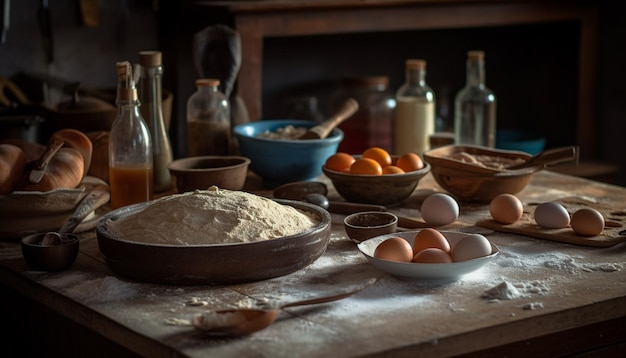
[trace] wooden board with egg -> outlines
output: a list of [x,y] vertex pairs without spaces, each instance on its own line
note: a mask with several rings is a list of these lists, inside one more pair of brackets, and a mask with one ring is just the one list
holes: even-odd
[[[567,197],[544,203],[540,202],[524,203],[522,217],[510,224],[502,223],[507,220],[496,221],[495,219],[484,220],[477,222],[476,226],[488,228],[496,231],[520,234],[543,239],[573,244],[600,247],[608,247],[626,241],[626,229],[623,224],[626,219],[626,210],[619,211],[605,206],[598,202],[579,197]],[[559,208],[554,204],[561,204],[569,218],[563,225],[556,225],[552,228],[548,227],[551,219],[559,220],[557,212],[554,208]],[[604,227],[584,233],[586,231],[602,223],[594,214],[594,210],[600,213],[604,220]],[[538,225],[543,220],[548,222],[548,224]],[[499,209],[502,214],[506,209]]]

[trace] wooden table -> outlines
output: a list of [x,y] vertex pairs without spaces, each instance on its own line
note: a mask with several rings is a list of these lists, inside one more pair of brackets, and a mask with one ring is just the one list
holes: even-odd
[[[343,231],[341,215],[333,214],[331,243],[323,256],[307,268],[287,276],[260,282],[226,287],[157,285],[131,281],[114,275],[105,262],[92,232],[83,234],[79,257],[71,269],[60,273],[31,272],[21,256],[19,243],[0,242],[0,279],[3,301],[3,350],[26,355],[52,352],[79,355],[201,356],[237,357],[248,356],[292,357],[403,356],[449,356],[463,354],[519,356],[523,354],[560,355],[592,349],[597,353],[623,352],[626,348],[626,244],[622,243],[608,248],[577,246],[512,234],[494,233],[486,236],[500,248],[500,254],[485,267],[454,282],[404,281],[381,272],[369,265]],[[284,310],[274,325],[248,337],[237,339],[217,339],[203,336],[186,325],[190,317],[203,311],[270,300],[288,301],[319,294],[360,282],[371,277],[380,278],[375,285],[356,295],[333,303]],[[536,174],[530,184],[519,196],[525,202],[550,200],[573,195],[593,197],[615,208],[616,212],[626,213],[626,189],[544,171]],[[425,196],[439,188],[428,175],[412,196],[391,211],[419,218],[419,205]],[[440,229],[455,229],[470,225],[489,216],[485,205],[462,205],[459,221]],[[502,283],[513,285],[522,297],[494,300],[483,297],[484,292]],[[252,179],[247,188],[257,185]]]

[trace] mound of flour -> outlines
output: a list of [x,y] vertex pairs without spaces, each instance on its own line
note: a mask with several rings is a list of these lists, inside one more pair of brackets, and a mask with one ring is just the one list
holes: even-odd
[[299,233],[315,226],[318,222],[313,213],[307,213],[260,196],[240,191],[231,191],[212,187],[207,190],[200,190],[165,197],[157,200],[143,210],[111,223],[109,227],[116,236],[125,240],[149,243],[172,245],[199,245],[261,241]]

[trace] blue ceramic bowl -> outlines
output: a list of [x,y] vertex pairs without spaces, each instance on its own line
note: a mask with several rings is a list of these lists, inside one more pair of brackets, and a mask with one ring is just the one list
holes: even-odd
[[533,133],[519,130],[499,129],[496,134],[496,148],[500,149],[522,151],[534,155],[544,150],[546,142],[545,138]]
[[299,140],[258,138],[258,135],[267,131],[274,132],[279,128],[289,126],[310,128],[319,123],[312,121],[283,119],[285,120],[264,120],[246,123],[235,126],[233,131],[238,141],[241,154],[251,160],[249,169],[263,178],[265,186],[272,187],[289,182],[313,180],[322,174],[321,169],[327,158],[337,152],[338,147],[344,136],[343,132],[336,127],[327,138],[316,140]]

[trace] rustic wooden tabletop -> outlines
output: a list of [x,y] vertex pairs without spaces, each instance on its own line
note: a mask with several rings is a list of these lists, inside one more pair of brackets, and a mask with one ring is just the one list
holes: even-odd
[[[53,311],[142,356],[211,356],[230,357],[253,356],[289,357],[360,356],[449,356],[500,348],[514,356],[523,352],[562,354],[584,348],[572,341],[539,346],[530,343],[553,334],[626,317],[626,243],[606,247],[575,245],[518,234],[484,231],[489,240],[499,247],[500,253],[484,267],[455,281],[402,280],[371,266],[344,233],[343,215],[332,214],[332,236],[327,251],[311,265],[290,275],[264,281],[230,286],[174,286],[136,282],[112,273],[99,250],[94,232],[83,233],[79,257],[70,270],[57,273],[31,271],[21,256],[19,243],[0,242],[0,282],[26,297],[40,302]],[[190,317],[210,310],[272,302],[286,302],[320,295],[363,282],[371,278],[379,278],[374,285],[346,299],[325,304],[284,309],[272,326],[246,337],[233,339],[208,337],[189,326]],[[626,213],[626,189],[542,170],[534,176],[529,186],[517,196],[526,204],[576,197],[610,209],[611,219],[620,225]],[[418,219],[420,203],[430,192],[441,191],[429,174],[420,184],[412,196],[400,205],[388,210]],[[438,228],[442,230],[462,230],[490,217],[486,205],[462,204],[460,217],[455,223]],[[255,178],[250,178],[246,190],[259,188]],[[601,333],[587,331],[588,339],[596,342]],[[331,188],[330,198],[340,199]]]

